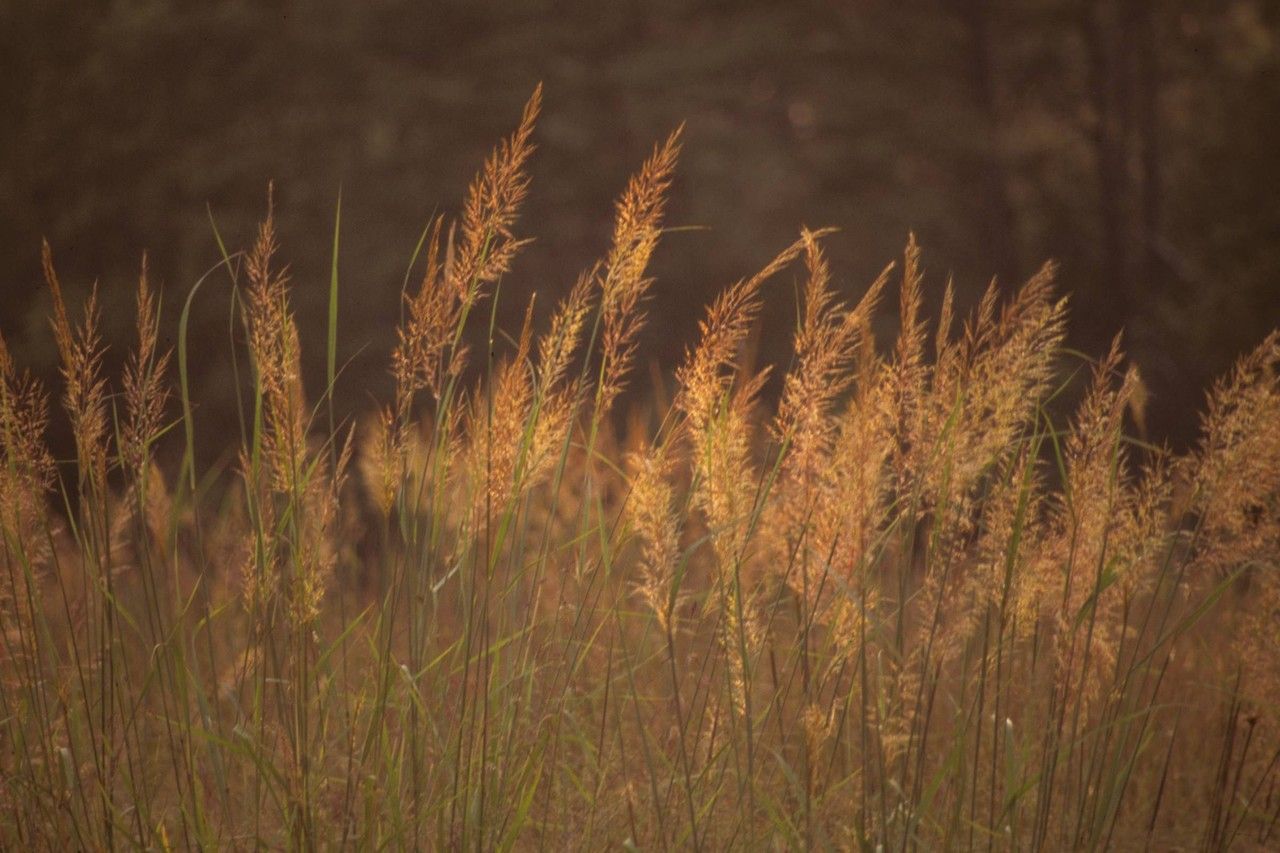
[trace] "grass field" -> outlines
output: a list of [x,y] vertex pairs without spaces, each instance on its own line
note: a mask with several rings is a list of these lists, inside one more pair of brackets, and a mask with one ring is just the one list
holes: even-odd
[[[516,131],[483,164],[455,222],[433,221],[414,255],[392,362],[396,396],[352,423],[334,416],[341,381],[336,226],[328,329],[297,329],[270,211],[247,251],[225,249],[216,274],[233,280],[232,342],[205,342],[163,333],[144,265],[137,292],[137,343],[120,378],[104,376],[95,305],[66,306],[48,246],[44,258],[64,379],[57,401],[75,436],[75,460],[54,460],[44,438],[54,404],[0,339],[0,848],[15,849],[187,848],[686,849],[1252,849],[1280,845],[1280,557],[1280,336],[1272,334],[1208,392],[1200,445],[1183,455],[1137,439],[1146,391],[1117,344],[1096,360],[1063,347],[1067,310],[1049,265],[1018,289],[993,285],[969,318],[954,318],[949,285],[938,318],[926,318],[917,245],[848,303],[832,287],[822,245],[838,236],[806,229],[764,269],[718,292],[669,387],[637,388],[651,257],[663,232],[664,196],[679,157],[679,132],[658,146],[618,198],[611,250],[554,306],[534,301],[513,270],[540,94],[534,93]],[[242,405],[236,464],[204,469],[186,369],[194,351],[235,361]],[[745,354],[768,288],[794,297],[794,342],[792,361],[759,369]],[[303,389],[300,347],[326,349],[327,386]],[[522,329],[496,329],[497,300],[529,302]],[[874,340],[877,311],[898,317],[896,340]],[[1061,399],[1080,399],[1074,415],[1059,417]],[[760,394],[772,368],[778,393]]]

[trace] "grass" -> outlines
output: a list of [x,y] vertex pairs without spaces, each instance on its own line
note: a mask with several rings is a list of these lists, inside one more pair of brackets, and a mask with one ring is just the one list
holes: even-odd
[[[1051,265],[1007,297],[995,285],[957,329],[949,285],[937,323],[924,318],[918,246],[847,305],[830,285],[822,232],[804,231],[767,266],[714,299],[677,375],[675,395],[618,415],[642,339],[648,275],[680,146],[679,130],[654,150],[618,200],[611,250],[548,312],[530,298],[521,330],[496,328],[498,300],[523,298],[505,278],[525,241],[515,233],[541,95],[534,93],[514,134],[497,147],[472,183],[457,223],[432,222],[414,258],[421,284],[407,290],[392,365],[396,396],[356,424],[337,421],[340,201],[335,213],[325,389],[304,390],[287,272],[278,265],[271,209],[247,252],[221,254],[234,286],[231,351],[242,386],[240,454],[234,471],[197,471],[184,308],[176,355],[159,351],[158,304],[144,265],[137,293],[138,342],[116,391],[102,371],[95,298],[73,322],[47,245],[44,255],[76,459],[56,462],[43,442],[50,402],[0,339],[0,844],[6,848],[220,847],[1073,849],[1266,847],[1278,843],[1280,522],[1280,336],[1273,334],[1209,392],[1201,444],[1183,456],[1126,437],[1127,418],[1140,417],[1141,382],[1116,345],[1088,368],[1075,417],[1056,424],[1051,403],[1074,381]],[[742,357],[769,282],[788,273],[801,279],[792,357],[775,407],[759,399],[766,375]],[[896,288],[899,335],[891,345],[874,340],[871,320]],[[162,470],[156,448],[186,448],[179,471]]]

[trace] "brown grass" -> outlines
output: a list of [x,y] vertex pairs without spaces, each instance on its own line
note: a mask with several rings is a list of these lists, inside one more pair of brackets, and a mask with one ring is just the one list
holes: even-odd
[[[620,427],[615,413],[641,350],[649,272],[680,147],[679,130],[657,146],[617,201],[611,248],[546,315],[530,293],[521,329],[507,339],[489,321],[499,279],[518,272],[518,220],[542,93],[534,92],[515,132],[486,159],[453,224],[431,223],[420,285],[408,295],[391,365],[396,395],[353,428],[317,416],[344,385],[304,389],[287,267],[279,266],[272,205],[248,253],[225,258],[252,371],[237,478],[196,472],[190,446],[180,471],[156,464],[156,448],[194,434],[181,346],[177,414],[145,259],[136,292],[138,341],[114,396],[103,370],[96,289],[74,325],[46,245],[44,259],[76,459],[55,463],[44,443],[48,399],[0,338],[0,846],[17,848],[186,847],[686,848],[1263,848],[1278,843],[1280,505],[1280,332],[1271,336],[1210,392],[1200,446],[1182,457],[1127,436],[1145,392],[1117,341],[1094,365],[1075,416],[1059,425],[1050,404],[1070,383],[1076,357],[1063,350],[1067,302],[1054,294],[1052,264],[1009,293],[994,281],[963,324],[948,282],[936,325],[923,312],[928,280],[913,236],[901,263],[896,341],[871,334],[892,270],[849,299],[834,289],[824,247],[834,232],[805,230],[771,262],[712,299],[666,406],[656,390]],[[741,353],[770,296],[767,281],[801,276],[793,353],[774,406],[760,394],[770,370],[745,370]],[[486,353],[470,359],[466,343],[487,327]]]

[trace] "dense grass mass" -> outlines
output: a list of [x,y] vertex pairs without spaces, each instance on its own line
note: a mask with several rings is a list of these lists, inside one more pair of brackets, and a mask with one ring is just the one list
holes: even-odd
[[[0,847],[22,849],[232,847],[1041,849],[1266,847],[1280,843],[1280,720],[1274,700],[1280,687],[1280,335],[1272,334],[1209,393],[1200,445],[1181,456],[1126,436],[1141,421],[1143,385],[1116,345],[1095,363],[1063,350],[1066,301],[1054,295],[1051,265],[1007,296],[993,284],[967,321],[956,322],[949,286],[936,324],[924,317],[917,245],[849,304],[831,288],[821,232],[805,230],[766,267],[715,297],[669,391],[657,384],[627,419],[617,414],[642,344],[648,263],[663,230],[664,197],[679,154],[679,132],[657,147],[618,199],[611,250],[555,307],[538,304],[506,276],[524,241],[515,234],[540,96],[535,92],[515,133],[496,148],[472,184],[456,224],[432,223],[413,259],[421,284],[407,290],[392,365],[396,396],[357,424],[337,421],[332,400],[342,385],[337,308],[307,344],[327,347],[328,386],[303,389],[296,328],[270,210],[252,248],[222,257],[233,286],[231,350],[243,383],[237,463],[200,471],[186,367],[196,345],[180,325],[175,353],[164,352],[145,264],[136,295],[138,342],[117,385],[104,376],[94,299],[74,321],[47,246],[44,258],[76,459],[55,461],[44,441],[50,401],[0,339]],[[793,354],[773,406],[759,395],[767,375],[745,356],[767,283],[788,274],[798,285]],[[529,299],[522,329],[495,329],[497,299]],[[874,312],[897,300],[897,340],[873,339]],[[1076,415],[1057,424],[1050,403],[1078,385]],[[181,465],[156,463],[162,444]]]

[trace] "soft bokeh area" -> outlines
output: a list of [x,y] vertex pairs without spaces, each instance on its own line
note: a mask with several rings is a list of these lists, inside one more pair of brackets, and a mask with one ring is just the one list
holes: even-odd
[[[521,258],[508,285],[559,298],[608,243],[612,200],[655,142],[684,121],[685,145],[667,222],[696,229],[669,234],[658,253],[645,356],[668,373],[695,336],[698,311],[718,289],[756,268],[792,239],[797,223],[841,229],[827,244],[840,291],[857,296],[914,228],[926,250],[926,300],[936,308],[949,272],[966,310],[994,273],[1011,289],[1049,257],[1061,262],[1060,289],[1072,294],[1072,346],[1099,353],[1119,328],[1149,390],[1151,433],[1181,445],[1193,436],[1205,385],[1272,328],[1280,314],[1280,26],[1275,5],[1257,0],[1087,0],[696,2],[284,2],[48,2],[0,8],[0,271],[0,329],[46,377],[56,365],[39,273],[40,237],[48,237],[71,297],[101,281],[108,338],[118,355],[131,322],[130,295],[144,248],[173,319],[195,280],[220,258],[209,212],[232,252],[249,245],[273,178],[284,254],[300,284],[295,299],[302,329],[322,329],[335,209],[342,193],[340,352],[351,387],[385,396],[392,386],[386,364],[407,263],[429,216],[456,213],[466,182],[539,80],[547,87],[524,229],[538,240]],[[191,365],[205,419],[231,418],[229,360],[210,356]],[[220,273],[193,304],[193,339],[226,342],[228,278]],[[764,360],[786,356],[788,321],[764,324]],[[323,347],[314,339],[303,364],[313,382],[323,378]],[[783,283],[768,298],[788,317],[795,288]],[[508,299],[506,326],[518,324],[522,300]]]

